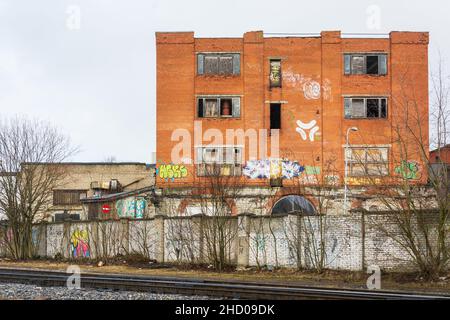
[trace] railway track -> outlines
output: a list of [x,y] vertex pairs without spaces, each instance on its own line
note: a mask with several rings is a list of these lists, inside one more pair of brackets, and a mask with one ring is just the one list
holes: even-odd
[[[450,295],[427,294],[389,291],[376,291],[349,289],[337,289],[262,283],[253,282],[231,281],[225,282],[221,281],[168,277],[158,277],[112,274],[81,273],[81,286],[85,288],[116,290],[143,291],[157,293],[191,295],[241,299],[268,299],[272,300],[279,299],[340,299],[345,300],[354,299],[399,300],[450,300]],[[10,282],[42,285],[47,286],[65,286],[70,275],[64,272],[32,269],[22,269],[0,268],[0,282]]]

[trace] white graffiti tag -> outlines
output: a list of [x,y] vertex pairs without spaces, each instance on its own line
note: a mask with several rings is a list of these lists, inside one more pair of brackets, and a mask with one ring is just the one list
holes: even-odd
[[321,94],[321,88],[320,84],[316,81],[311,80],[306,82],[303,85],[304,97],[308,100],[319,99]]
[[301,135],[302,139],[306,141],[307,139],[307,134],[304,130],[310,130],[309,133],[309,139],[310,141],[314,141],[314,137],[317,132],[319,128],[320,127],[316,126],[316,120],[313,120],[308,123],[303,123],[303,122],[299,120],[296,122],[298,127],[296,129],[297,132]]

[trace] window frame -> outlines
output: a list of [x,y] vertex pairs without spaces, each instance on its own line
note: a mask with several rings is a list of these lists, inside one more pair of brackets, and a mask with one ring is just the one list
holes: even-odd
[[[216,146],[210,146],[199,146],[195,147],[196,151],[196,175],[199,177],[206,177],[215,175],[213,174],[208,174],[206,168],[209,166],[217,166],[221,171],[221,176],[231,176],[238,177],[242,176],[243,154],[243,147],[241,146],[222,145]],[[218,154],[215,160],[203,160],[208,157],[206,155],[206,151],[212,149],[219,150]],[[222,174],[222,170],[227,167],[232,169],[229,170],[231,174],[227,175]],[[229,150],[231,149],[232,158],[231,160],[227,152],[227,148]]]
[[[237,95],[227,95],[209,96],[205,95],[205,96],[200,95],[195,98],[196,104],[195,108],[196,114],[196,119],[240,119],[241,117],[242,105],[241,100],[241,96]],[[213,100],[216,99],[216,108],[217,116],[205,116],[206,106],[206,100]],[[222,100],[231,100],[231,108],[230,115],[223,115],[221,110],[222,106]],[[202,99],[202,116],[200,116],[200,102]]]
[[[348,177],[362,177],[366,176],[373,177],[384,177],[389,176],[389,147],[385,146],[370,146],[366,147],[362,146],[346,146],[345,153],[346,158],[348,167]],[[384,152],[384,159],[381,161],[375,161],[372,157],[372,159],[367,158],[370,150],[378,150],[383,154]],[[385,173],[373,174],[369,174],[368,166],[384,166],[385,170]],[[354,157],[354,151],[359,150],[364,150],[364,162]],[[354,168],[355,166],[359,167],[362,166],[364,170],[362,174],[354,174]]]
[[[282,59],[278,58],[271,58],[273,59],[269,59],[269,87],[272,88],[282,88]],[[278,84],[274,84],[272,80],[272,63],[276,63],[277,61],[279,64],[279,80]]]
[[[363,119],[368,120],[388,120],[389,115],[388,110],[389,105],[388,100],[389,100],[387,96],[344,96],[344,119],[349,120],[359,120]],[[363,100],[364,106],[364,112],[365,116],[363,117],[351,116],[347,116],[347,101],[350,101],[350,113],[352,109],[353,100]],[[373,100],[378,100],[379,106],[378,104],[378,109],[379,117],[367,117],[367,100]],[[382,102],[384,99],[386,103],[385,112],[385,117],[381,117],[382,113]]]
[[[379,76],[384,76],[388,75],[388,69],[389,71],[388,65],[389,61],[388,60],[388,53],[382,52],[376,52],[370,53],[343,53],[344,59],[344,75],[349,76],[356,75]],[[367,56],[378,56],[378,74],[367,74]],[[363,66],[363,73],[353,73],[353,57],[363,57],[364,61]],[[384,68],[382,67],[383,63],[384,61]]]
[[[196,71],[197,76],[240,76],[241,72],[241,52],[200,52],[196,54],[196,62],[197,66]],[[206,73],[205,62],[207,58],[217,58],[217,73]],[[231,58],[231,73],[221,72],[220,58]]]

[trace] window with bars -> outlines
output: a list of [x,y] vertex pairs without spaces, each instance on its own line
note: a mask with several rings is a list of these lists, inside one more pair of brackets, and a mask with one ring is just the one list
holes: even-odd
[[217,175],[224,176],[240,176],[242,173],[242,148],[238,147],[218,146],[212,147],[197,147],[197,157],[196,161],[197,165],[197,176],[213,176]]
[[197,56],[197,75],[240,75],[240,53],[198,53]]
[[350,98],[344,98],[344,113],[346,119],[371,118],[387,118],[387,98],[379,97],[354,97]]
[[344,54],[344,73],[347,75],[363,74],[372,75],[387,75],[387,54]]
[[353,176],[357,177],[364,176],[384,176],[388,175],[388,147],[350,147],[346,149],[346,155],[348,163],[349,176]]
[[76,205],[81,204],[81,198],[83,198],[87,196],[87,191],[85,190],[54,190],[53,193],[53,205]]
[[200,118],[224,118],[228,117],[231,118],[240,118],[240,97],[198,97],[197,100],[197,116]]

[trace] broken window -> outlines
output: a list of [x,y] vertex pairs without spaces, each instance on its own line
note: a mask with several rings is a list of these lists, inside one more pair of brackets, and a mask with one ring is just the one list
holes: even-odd
[[281,104],[277,103],[271,103],[270,106],[270,129],[281,129]]
[[242,149],[238,147],[221,146],[213,147],[197,147],[197,176],[212,176],[216,175],[225,176],[240,176],[242,173]]
[[380,98],[376,97],[372,98],[344,98],[344,113],[346,119],[360,118],[387,118],[387,98]]
[[201,53],[197,55],[197,75],[236,75],[240,74],[240,54],[236,53],[216,53]]
[[351,147],[347,149],[346,157],[347,156],[349,171],[349,176],[383,176],[388,175],[388,147],[369,147],[365,148],[359,147]]
[[269,75],[270,87],[281,87],[281,78],[282,80],[281,71],[281,60],[270,60],[270,73]]
[[350,74],[360,74],[379,75],[383,75],[387,74],[387,54],[344,54],[344,73],[349,75]]
[[197,99],[197,116],[200,118],[208,118],[231,117],[240,118],[240,97],[201,97]]

